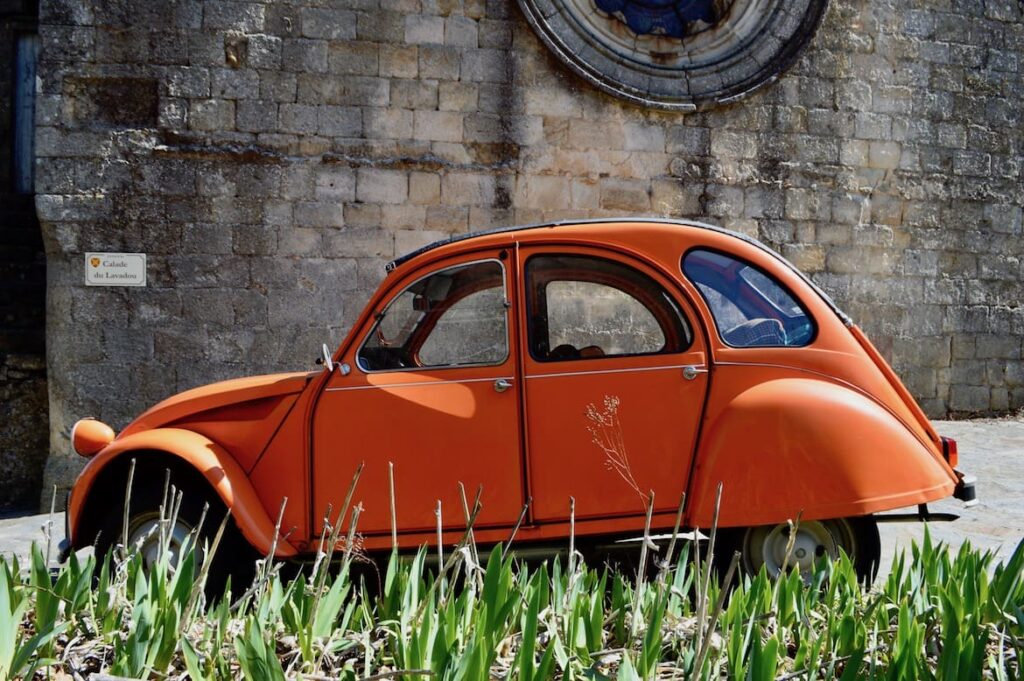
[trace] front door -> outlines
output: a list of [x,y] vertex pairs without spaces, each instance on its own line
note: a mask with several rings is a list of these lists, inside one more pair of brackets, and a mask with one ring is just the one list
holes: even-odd
[[707,385],[707,356],[704,340],[689,321],[697,319],[687,302],[665,278],[641,264],[590,249],[546,247],[522,250],[520,261],[525,290],[523,362],[526,396],[527,449],[534,521],[549,522],[567,517],[570,497],[574,497],[577,519],[639,515],[645,512],[647,495],[654,490],[656,511],[674,511],[686,486]]
[[520,419],[520,388],[515,369],[516,364],[508,252],[496,251],[453,259],[397,283],[382,306],[340,361],[349,367],[348,375],[336,368],[319,400],[313,420],[314,518],[318,526],[329,503],[337,513],[358,463],[366,463],[354,500],[363,504],[358,531],[368,535],[391,532],[389,464],[393,464],[398,531],[432,531],[436,527],[435,507],[440,499],[445,528],[465,526],[458,484],[463,482],[470,505],[480,485],[483,505],[476,527],[513,525],[524,503]]

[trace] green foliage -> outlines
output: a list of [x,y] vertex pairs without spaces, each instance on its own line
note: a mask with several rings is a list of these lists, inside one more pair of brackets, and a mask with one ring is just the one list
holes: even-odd
[[353,554],[341,551],[339,566],[324,558],[288,581],[270,563],[260,570],[261,580],[241,598],[204,602],[200,554],[186,547],[178,562],[166,551],[147,570],[139,556],[72,559],[52,575],[36,548],[27,567],[0,557],[0,678],[42,678],[60,671],[85,675],[76,661],[90,656],[104,672],[131,677],[286,679],[314,675],[348,679],[405,671],[400,677],[474,681],[495,676],[517,681],[551,679],[779,679],[1020,679],[1024,636],[1024,541],[1005,564],[967,545],[954,552],[926,536],[894,559],[889,576],[870,591],[859,585],[850,559],[821,562],[809,576],[793,571],[772,582],[765,573],[737,578],[725,595],[714,577],[704,595],[695,576],[705,569],[687,548],[655,578],[642,580],[617,572],[587,568],[578,555],[535,565],[524,564],[498,546],[477,566],[470,550],[452,552],[447,566],[433,567],[426,547],[407,557],[391,555],[378,593],[352,577]]

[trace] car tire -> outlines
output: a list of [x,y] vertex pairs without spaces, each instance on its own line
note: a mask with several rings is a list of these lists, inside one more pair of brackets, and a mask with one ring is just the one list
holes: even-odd
[[[181,502],[174,527],[169,530],[169,549],[176,554],[183,538],[203,522],[194,544],[201,552],[204,547],[212,547],[216,534],[227,512],[223,503],[206,484],[193,480],[177,471],[172,471],[169,481],[174,488],[182,492]],[[131,492],[131,504],[128,514],[128,538],[126,544],[134,545],[142,556],[144,567],[148,570],[159,555],[159,517],[164,495],[166,473],[147,469],[142,481],[137,473]],[[216,551],[212,556],[205,587],[207,598],[214,599],[222,597],[230,577],[232,594],[239,595],[253,582],[258,554],[244,538],[233,519],[229,519]],[[98,560],[122,543],[124,516],[124,502],[122,498],[103,519],[94,544]],[[203,562],[197,560],[196,576]],[[203,520],[204,506],[207,510]]]
[[764,567],[772,579],[778,576],[784,563],[788,566],[799,565],[802,573],[809,575],[816,560],[827,553],[832,559],[838,558],[840,549],[850,557],[859,580],[866,584],[872,583],[878,571],[881,548],[877,523],[871,515],[826,520],[804,521],[797,526],[797,537],[787,562],[786,550],[789,539],[789,523],[760,526],[722,529],[718,531],[715,550],[715,562],[721,574],[725,574],[734,552],[740,552],[739,569],[749,575],[755,575]]

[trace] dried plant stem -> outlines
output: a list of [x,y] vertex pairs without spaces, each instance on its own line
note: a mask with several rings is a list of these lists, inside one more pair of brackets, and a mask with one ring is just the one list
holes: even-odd
[[128,533],[131,497],[132,490],[137,459],[131,458],[126,486],[125,497],[122,521],[122,531],[120,545],[121,560],[126,561],[128,553],[126,545],[128,538]]
[[[219,547],[224,532],[231,515],[229,510],[225,515],[220,524],[212,542],[207,551],[201,567],[200,572],[194,583],[181,620],[182,629],[187,630],[191,623],[191,618],[201,595],[215,554]],[[204,506],[203,514],[205,515],[208,504]],[[199,537],[198,531],[195,537]]]
[[[469,544],[472,558],[475,564],[479,565],[479,558],[472,526],[469,522],[470,518],[470,512],[464,485],[460,480],[458,485],[465,521],[467,525]],[[479,503],[482,492],[482,486],[480,486],[477,493],[475,505]]]
[[528,497],[511,532],[508,540],[502,551],[502,562],[505,559],[509,551],[517,533],[525,518],[529,507],[532,501],[532,497]]
[[679,532],[684,511],[686,499],[686,493],[684,490],[680,495],[680,500],[678,506],[673,529],[669,545],[665,556],[661,564],[661,568],[659,571],[659,580],[663,580],[664,577],[671,568],[671,562],[673,558]]
[[[705,628],[705,619],[707,615],[707,600],[714,554],[723,484],[719,482],[716,488],[716,495],[711,527],[709,535],[708,553],[702,567],[698,560],[698,570],[697,574],[699,582],[697,596],[697,642],[699,650],[703,642],[703,636]],[[703,567],[703,573],[699,570]]]
[[636,635],[640,620],[639,613],[645,579],[646,566],[650,540],[650,530],[655,498],[654,490],[650,490],[647,503],[644,533],[641,544],[640,559],[637,574],[634,598],[633,617],[631,621],[631,634]]
[[460,549],[465,547],[472,534],[472,528],[475,522],[481,507],[479,501],[479,494],[467,521],[465,532],[453,551],[449,555],[446,561],[439,570],[427,593],[421,601],[413,620],[414,626],[418,624],[431,595],[437,591],[445,576],[454,564],[460,554]]
[[[442,503],[439,498],[436,503],[435,513],[436,521],[437,550],[438,562],[438,568],[439,572],[444,562],[443,533],[442,507]],[[442,584],[439,594],[440,598],[444,599],[444,589]]]
[[780,579],[785,576],[792,553],[795,547],[795,542],[799,529],[800,523],[802,516],[802,510],[799,511],[795,520],[787,520],[789,534],[787,538],[787,542],[784,557],[779,576]]
[[569,519],[570,523],[569,542],[569,550],[568,565],[570,574],[575,573],[575,560],[576,556],[575,541],[575,500],[574,496],[569,496]]
[[46,550],[45,557],[46,565],[50,566],[52,543],[52,538],[53,518],[55,510],[57,487],[53,485],[50,508],[48,518],[45,525]]
[[701,642],[693,671],[693,676],[698,679],[710,649],[710,641],[725,602],[732,579],[740,558],[739,551],[733,553],[730,563],[722,583],[705,635],[701,637]]
[[398,549],[397,527],[396,508],[396,500],[394,476],[394,463],[389,461],[388,466],[389,495],[390,505],[391,537],[393,551]]

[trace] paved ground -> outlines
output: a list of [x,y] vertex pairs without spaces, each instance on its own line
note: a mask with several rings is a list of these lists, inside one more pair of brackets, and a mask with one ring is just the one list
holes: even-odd
[[[961,468],[977,476],[979,504],[966,510],[956,499],[930,505],[933,511],[961,513],[961,519],[951,523],[935,523],[931,525],[933,538],[958,546],[967,539],[975,546],[996,551],[1000,558],[1007,559],[1024,536],[1024,420],[936,421],[938,433],[955,438],[959,445]],[[43,529],[50,519],[47,514],[0,519],[0,555],[16,554],[23,558],[28,555],[32,540],[39,541],[45,552],[46,540]],[[888,567],[895,551],[909,547],[912,540],[922,537],[923,527],[918,523],[882,524],[883,572]],[[52,554],[56,555],[56,544],[64,535],[64,515],[56,514],[52,519]]]

